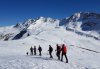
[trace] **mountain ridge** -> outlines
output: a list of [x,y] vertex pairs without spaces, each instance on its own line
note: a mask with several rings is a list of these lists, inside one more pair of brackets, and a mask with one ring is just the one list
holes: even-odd
[[[16,25],[2,28],[0,27],[1,30],[4,30],[2,31],[0,31],[0,33],[1,37],[5,39],[3,40],[7,40],[11,39],[16,40],[15,38],[19,39],[26,34],[27,35],[26,37],[31,35],[39,33],[40,31],[47,30],[49,31],[49,29],[53,29],[61,27],[64,27],[66,31],[67,30],[74,30],[72,31],[78,34],[80,33],[82,34],[86,36],[86,35],[91,36],[95,38],[100,39],[100,22],[99,24],[100,20],[100,14],[96,13],[84,12],[78,12],[80,13],[76,13],[74,14],[70,17],[65,18],[60,20],[58,19],[54,19],[49,17],[45,18],[47,17],[41,17],[34,19],[29,19],[25,21],[22,23],[17,23]],[[13,34],[5,37],[3,37],[2,37],[2,33],[3,35],[5,30],[6,31],[8,30],[9,33],[5,33],[5,35],[8,34]],[[77,33],[78,31],[79,33]],[[13,32],[15,33],[12,33]]]

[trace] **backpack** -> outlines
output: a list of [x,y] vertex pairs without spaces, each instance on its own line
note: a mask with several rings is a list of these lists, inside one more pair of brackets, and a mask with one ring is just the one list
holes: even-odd
[[42,51],[42,48],[40,46],[40,51]]
[[61,51],[61,47],[59,45],[57,48],[57,51]]
[[65,53],[67,52],[67,47],[64,45],[62,48],[62,52]]
[[53,50],[53,48],[51,46],[50,49],[51,53]]

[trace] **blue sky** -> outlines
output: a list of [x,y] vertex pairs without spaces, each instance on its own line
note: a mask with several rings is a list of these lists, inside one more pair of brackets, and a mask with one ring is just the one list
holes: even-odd
[[22,22],[28,19],[32,18],[36,18],[41,16],[48,17],[57,18],[59,19],[64,18],[70,16],[75,13],[78,12],[95,12],[100,13],[100,0],[0,0],[0,26],[14,25],[15,24],[18,22]]

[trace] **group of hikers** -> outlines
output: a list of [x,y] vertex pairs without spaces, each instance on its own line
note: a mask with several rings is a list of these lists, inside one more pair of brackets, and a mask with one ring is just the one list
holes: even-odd
[[[68,63],[68,59],[66,53],[67,55],[67,46],[64,44],[61,45],[61,46],[57,44],[56,47],[56,51],[55,49],[56,52],[56,56],[57,54],[58,60],[64,61],[63,60],[63,56],[65,56],[66,62],[67,63]],[[37,50],[35,45],[34,48],[31,46],[30,51],[30,55],[33,55],[33,51],[35,56],[37,54],[36,51]],[[48,49],[50,57],[51,58],[53,58],[52,54],[53,50],[53,48],[50,44],[49,46],[49,51]],[[41,51],[42,53],[42,47],[39,45],[38,49],[40,57],[42,55]],[[28,51],[26,54],[28,55]]]

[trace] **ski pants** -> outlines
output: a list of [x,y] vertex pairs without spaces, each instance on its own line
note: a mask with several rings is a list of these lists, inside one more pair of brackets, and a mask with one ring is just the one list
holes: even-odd
[[60,54],[59,50],[56,54],[58,58],[59,61],[60,59]]
[[61,61],[63,61],[63,56],[65,56],[66,61],[68,64],[68,59],[66,53],[62,53],[61,57]]
[[52,53],[53,52],[49,52],[50,56],[50,58],[53,58]]

